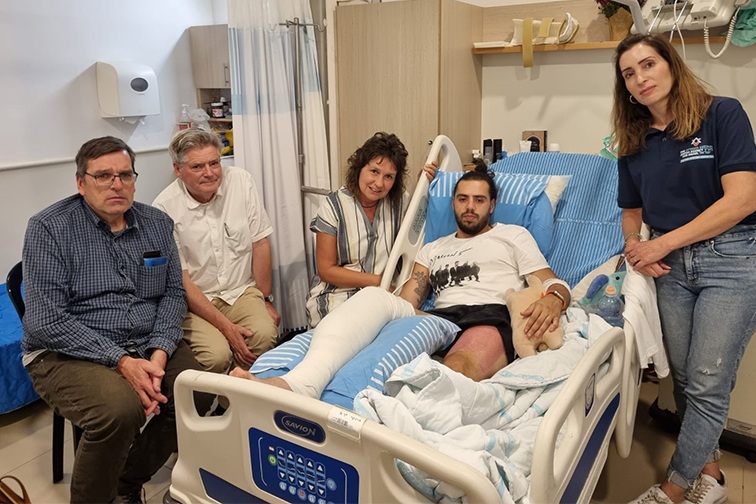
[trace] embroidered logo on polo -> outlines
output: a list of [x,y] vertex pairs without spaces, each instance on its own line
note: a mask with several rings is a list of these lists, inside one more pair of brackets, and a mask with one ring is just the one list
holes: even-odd
[[703,145],[700,137],[694,137],[691,142],[691,147],[684,149],[680,151],[680,162],[683,163],[690,161],[705,159],[714,159],[714,150],[712,145]]

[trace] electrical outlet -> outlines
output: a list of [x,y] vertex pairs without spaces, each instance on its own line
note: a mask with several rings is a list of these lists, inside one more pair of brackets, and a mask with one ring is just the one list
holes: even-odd
[[522,133],[522,140],[529,141],[531,142],[531,152],[545,152],[547,148],[547,130],[524,130]]

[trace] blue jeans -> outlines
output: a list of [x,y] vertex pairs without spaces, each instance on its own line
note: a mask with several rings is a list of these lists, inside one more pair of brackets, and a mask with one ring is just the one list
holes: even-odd
[[[655,280],[664,340],[671,366],[677,410],[682,422],[675,450],[668,469],[668,479],[685,488],[692,484],[705,464],[719,459],[718,441],[727,418],[731,392],[735,385],[737,369],[751,336],[756,328],[756,225],[737,225],[719,236],[675,250],[662,260],[673,268],[669,274]],[[658,237],[661,233],[654,232],[652,238]]]

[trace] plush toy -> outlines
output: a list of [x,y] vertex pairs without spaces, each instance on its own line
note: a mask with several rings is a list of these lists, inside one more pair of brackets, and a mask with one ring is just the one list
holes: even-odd
[[620,293],[622,290],[622,286],[626,273],[625,271],[617,271],[610,275],[600,274],[593,279],[586,292],[585,296],[578,301],[578,305],[584,308],[588,313],[595,313],[600,299],[604,296],[606,289],[610,286],[614,286],[615,292]]
[[510,313],[512,329],[512,336],[515,353],[521,357],[530,356],[547,349],[556,349],[561,347],[563,343],[563,331],[561,325],[555,331],[547,331],[540,339],[529,339],[525,334],[526,319],[519,314],[531,304],[542,297],[543,287],[541,280],[532,274],[527,280],[528,287],[519,291],[510,288],[505,294],[505,301]]

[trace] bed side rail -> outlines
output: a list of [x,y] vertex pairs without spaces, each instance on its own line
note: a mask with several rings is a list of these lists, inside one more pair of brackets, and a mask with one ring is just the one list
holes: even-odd
[[622,384],[622,399],[620,405],[619,415],[615,433],[615,440],[617,452],[621,458],[627,458],[630,454],[632,443],[642,375],[642,371],[636,345],[636,336],[633,327],[626,322],[624,328],[625,336],[625,351]]
[[[359,501],[364,502],[428,502],[426,498],[411,487],[399,473],[394,459],[398,458],[459,489],[468,495],[471,502],[499,502],[499,496],[492,483],[475,469],[421,443],[347,410],[271,386],[228,376],[189,370],[180,374],[175,385],[177,429],[180,449],[179,457],[173,472],[172,497],[186,504],[198,502],[217,502],[207,496],[199,474],[200,469],[223,477],[230,484],[268,502],[287,502],[265,491],[256,484],[252,474],[256,463],[251,441],[251,428],[274,436],[281,444],[292,443],[304,449],[324,455],[354,467],[359,475]],[[193,391],[219,394],[229,399],[229,407],[223,416],[201,418],[194,409]],[[317,442],[284,429],[280,420],[282,414],[323,433],[323,439]],[[269,463],[265,456],[262,463]]]
[[[425,235],[425,226],[427,214],[429,181],[426,176],[421,174],[418,181],[388,260],[381,282],[381,287],[388,290],[394,285],[397,292],[410,277],[417,253],[424,243]],[[434,139],[425,163],[439,161],[439,170],[448,171],[462,171],[462,163],[455,147],[449,138],[443,135],[439,135]],[[397,267],[401,269],[397,275]]]
[[[536,435],[532,464],[530,500],[537,503],[556,502],[587,502],[592,494],[604,464],[610,435],[616,425],[620,400],[625,352],[625,339],[623,331],[618,328],[612,328],[602,335],[583,357],[546,413]],[[599,376],[599,369],[610,351],[609,368],[603,376]],[[581,465],[581,458],[587,454],[586,458]]]

